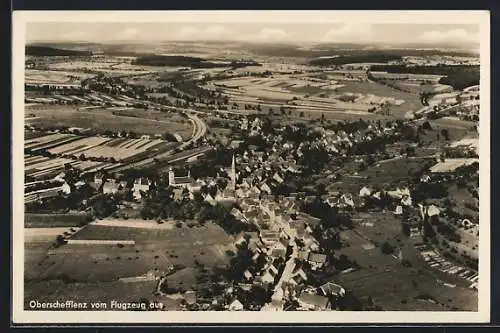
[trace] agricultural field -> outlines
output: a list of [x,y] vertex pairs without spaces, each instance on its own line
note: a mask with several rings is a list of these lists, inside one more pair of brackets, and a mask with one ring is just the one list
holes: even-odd
[[73,167],[77,168],[82,171],[84,171],[100,167],[106,167],[111,164],[106,162],[88,161],[80,161],[69,158],[52,158],[40,156],[33,156],[25,158],[25,174],[30,176],[36,179],[44,179],[56,175],[63,170],[65,165],[69,164]]
[[[217,81],[215,84],[230,98],[230,103],[258,104],[262,106],[279,108],[284,102],[289,109],[301,110],[298,112],[325,114],[335,113],[331,118],[337,118],[337,114],[350,114],[366,116],[371,118],[372,114],[368,110],[386,101],[391,104],[390,109],[391,115],[398,117],[403,115],[409,110],[416,110],[422,107],[418,94],[405,92],[374,82],[354,80],[347,80],[345,75],[338,75],[337,81],[326,80],[304,76],[283,76],[268,78],[240,78]],[[347,94],[358,94],[354,96],[355,102],[345,102],[341,100]]]
[[371,73],[375,78],[384,79],[399,80],[403,80],[420,83],[421,82],[428,81],[436,83],[443,77],[443,75],[425,74],[400,73],[394,73],[382,72],[372,71]]
[[53,154],[60,154],[80,157],[82,153],[87,158],[96,157],[113,158],[118,161],[143,153],[160,145],[164,144],[164,140],[160,139],[117,139],[94,137],[87,138],[83,138],[79,140],[50,149],[48,151]]
[[102,72],[104,72],[109,75],[129,75],[146,74],[158,72],[160,68],[149,66],[141,66],[133,65],[123,59],[116,57],[107,57],[105,58],[101,58],[94,60],[77,60],[53,63],[49,65],[49,68],[55,71],[62,71],[75,72],[87,70]]
[[447,159],[443,162],[439,162],[433,166],[431,167],[430,172],[435,173],[451,172],[455,171],[458,167],[470,165],[476,162],[479,162],[479,159],[475,158],[453,158],[451,159]]
[[39,160],[27,162],[33,164],[25,164],[25,174],[36,179],[44,179],[49,178],[55,176],[64,169],[65,164],[70,164],[71,166],[84,171],[96,168],[105,167],[109,166],[111,164],[106,162],[84,161],[76,161],[72,159],[68,158],[58,158],[36,157],[41,159]]
[[25,173],[35,179],[43,179],[52,176],[54,176],[64,168],[65,164],[69,164],[73,167],[85,172],[89,172],[101,168],[108,168],[118,167],[127,161],[138,161],[148,159],[161,154],[174,148],[176,144],[167,142],[162,139],[146,139],[109,138],[94,136],[86,137],[68,134],[50,134],[45,137],[38,137],[26,141],[26,148],[34,152],[44,149],[50,153],[60,157],[31,156],[27,155],[24,160],[25,168]]
[[79,86],[81,80],[94,76],[95,75],[74,71],[59,71],[27,69],[25,71],[25,84],[50,85],[64,85]]
[[399,106],[393,105],[390,106],[390,112],[393,117],[403,117],[406,112],[419,110],[422,106],[418,93],[414,94],[397,90],[386,85],[377,83],[367,82],[343,81],[344,86],[336,90],[340,93],[351,93],[372,94],[376,96],[392,97],[397,100],[402,100],[405,102]]
[[46,135],[39,135],[33,138],[26,138],[25,144],[25,148],[32,149],[43,149],[51,146],[52,145],[61,143],[73,140],[79,138],[76,136],[71,134],[57,133]]
[[51,106],[51,107],[29,110],[37,118],[32,120],[31,124],[40,128],[48,128],[68,126],[68,127],[91,128],[96,131],[100,132],[111,131],[132,131],[138,134],[147,134],[151,135],[160,134],[162,135],[167,132],[178,133],[185,138],[191,137],[192,129],[191,124],[186,120],[178,116],[151,111],[146,112],[136,109],[132,111],[128,108],[125,114],[120,111],[105,108],[88,110],[75,108],[67,106]]

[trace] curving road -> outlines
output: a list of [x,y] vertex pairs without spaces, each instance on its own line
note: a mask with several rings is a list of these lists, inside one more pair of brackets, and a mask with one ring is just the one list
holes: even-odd
[[183,148],[190,144],[190,143],[198,141],[201,138],[206,134],[207,128],[207,127],[204,121],[194,114],[186,113],[186,115],[193,125],[193,132],[191,137],[188,141],[184,142],[181,146]]

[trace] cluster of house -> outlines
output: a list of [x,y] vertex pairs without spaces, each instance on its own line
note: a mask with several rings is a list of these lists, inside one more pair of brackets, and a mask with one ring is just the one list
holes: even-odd
[[321,127],[316,128],[315,131],[320,135],[317,139],[311,142],[303,142],[299,143],[296,152],[299,157],[303,155],[303,150],[307,148],[312,149],[322,149],[335,156],[347,156],[351,148],[358,144],[369,143],[379,138],[383,137],[387,138],[398,134],[396,124],[377,125],[376,123],[370,123],[366,129],[362,131],[358,130],[349,133],[342,130],[337,131],[327,130]]
[[[348,149],[358,143],[369,142],[379,137],[385,137],[397,134],[397,125],[395,122],[386,124],[370,123],[364,131],[357,130],[349,133],[343,130],[334,131],[319,126],[311,130],[318,134],[316,139],[308,141],[302,141],[298,144],[284,139],[283,133],[286,129],[286,125],[274,129],[276,133],[272,135],[267,135],[262,132],[262,122],[258,117],[251,121],[247,118],[243,118],[240,122],[240,128],[245,131],[250,136],[254,136],[261,135],[268,143],[272,143],[271,152],[277,152],[281,155],[284,153],[301,156],[303,148],[309,147],[312,148],[322,148],[330,153],[342,155],[347,153]],[[288,125],[292,131],[300,130],[297,126],[292,125]]]
[[266,305],[262,310],[282,310],[286,300],[296,300],[299,304],[299,310],[325,310],[329,308],[331,296],[341,297],[345,292],[341,287],[330,282],[318,289],[308,286],[308,276],[306,272],[301,266],[301,262],[307,263],[311,270],[321,270],[327,263],[327,256],[321,252],[320,244],[313,235],[313,229],[320,223],[319,219],[298,210],[298,199],[294,197],[279,197],[277,201],[266,198],[247,198],[238,199],[239,208],[233,208],[231,214],[241,221],[255,225],[258,231],[255,235],[241,235],[234,244],[245,244],[252,255],[253,264],[243,273],[243,281],[239,286],[245,290],[251,290],[252,286],[258,285],[273,293],[272,302]]
[[382,195],[385,195],[390,198],[390,199],[395,206],[394,214],[398,215],[402,215],[405,209],[407,209],[412,206],[413,203],[410,191],[407,187],[397,187],[392,190],[383,191],[371,189],[365,185],[359,192],[359,197],[364,199],[362,205],[366,204],[367,201],[379,201],[382,199]]

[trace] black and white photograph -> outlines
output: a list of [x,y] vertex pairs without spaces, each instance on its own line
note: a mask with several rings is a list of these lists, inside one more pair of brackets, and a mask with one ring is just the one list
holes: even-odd
[[489,196],[489,14],[485,11],[188,11],[130,12],[41,11],[14,13],[13,205],[13,291],[14,321],[52,323],[132,322],[137,323],[242,322],[488,322],[490,313]]

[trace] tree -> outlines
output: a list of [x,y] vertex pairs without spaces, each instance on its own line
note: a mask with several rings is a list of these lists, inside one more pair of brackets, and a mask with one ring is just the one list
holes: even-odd
[[380,248],[382,253],[386,254],[390,254],[394,253],[395,247],[392,245],[386,240],[381,246]]
[[402,231],[403,235],[406,235],[404,236],[409,237],[411,235],[411,231],[410,226],[406,223],[402,223]]
[[318,183],[316,186],[315,191],[316,189],[316,195],[319,196],[323,195],[327,193],[326,186],[324,183]]
[[441,134],[447,142],[449,139],[449,133],[447,129],[443,129],[441,130]]
[[343,311],[361,311],[363,308],[363,302],[359,299],[353,295],[352,291],[347,291],[344,296],[340,299],[339,299],[337,303],[340,310]]
[[425,130],[429,130],[431,131],[433,130],[429,122],[430,121],[426,121],[422,124],[422,128]]
[[63,236],[59,234],[60,235],[57,235],[55,242],[55,247],[58,247],[66,243],[66,242]]
[[415,147],[406,147],[405,152],[407,156],[415,156]]
[[403,259],[401,262],[403,266],[409,268],[407,267],[412,267],[412,263],[407,259]]
[[375,160],[373,156],[372,155],[368,155],[366,162],[366,163],[368,166],[372,166],[375,162]]

